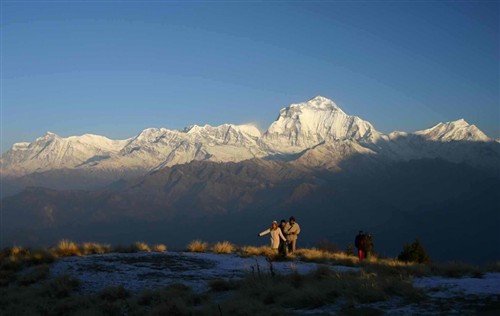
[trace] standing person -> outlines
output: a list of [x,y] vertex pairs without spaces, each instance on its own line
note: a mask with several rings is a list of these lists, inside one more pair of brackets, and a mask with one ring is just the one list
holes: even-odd
[[359,231],[358,235],[355,238],[355,245],[358,250],[358,257],[360,263],[365,257],[365,249],[366,235],[362,232],[364,231]]
[[286,241],[286,239],[279,228],[278,225],[277,221],[273,221],[270,228],[258,234],[259,237],[263,236],[267,234],[271,235],[270,239],[271,243],[271,248],[277,252],[279,247],[280,241],[281,240]]
[[294,216],[289,217],[289,221],[285,227],[285,231],[287,236],[288,248],[289,253],[294,253],[296,250],[296,245],[298,236],[300,233],[300,226],[296,221]]
[[[286,257],[287,255],[287,242],[284,240],[280,239],[279,249],[279,253],[282,257]],[[285,239],[287,238],[287,235],[285,229],[287,223],[285,219],[282,219],[279,227],[282,232],[283,236],[284,234]]]
[[364,243],[365,257],[366,259],[370,259],[373,254],[374,249],[373,238],[372,234],[370,233],[366,233],[365,236],[365,245]]

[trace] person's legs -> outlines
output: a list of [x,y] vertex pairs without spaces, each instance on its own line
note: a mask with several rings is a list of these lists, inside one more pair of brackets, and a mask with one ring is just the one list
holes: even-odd
[[362,249],[358,249],[358,258],[360,263],[363,259],[364,257],[364,251]]
[[290,249],[291,247],[291,252],[294,253],[295,253],[296,249],[296,244],[297,240],[293,240],[292,242],[291,240],[291,245]]
[[279,253],[282,257],[286,257],[287,253],[287,246],[286,242],[281,241],[279,247]]

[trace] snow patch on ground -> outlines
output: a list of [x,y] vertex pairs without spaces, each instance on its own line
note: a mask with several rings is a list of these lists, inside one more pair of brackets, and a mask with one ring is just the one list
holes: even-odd
[[[264,256],[242,257],[234,254],[195,253],[183,252],[107,254],[62,258],[53,264],[51,271],[53,277],[68,274],[81,280],[81,293],[94,293],[111,286],[122,286],[133,292],[164,287],[172,284],[179,283],[189,286],[193,291],[201,293],[209,289],[208,282],[215,279],[238,280],[249,274],[269,274],[271,266]],[[404,315],[475,315],[478,308],[492,304],[497,307],[500,297],[500,273],[487,273],[480,278],[465,277],[461,278],[449,278],[436,276],[415,278],[413,282],[414,286],[421,288],[429,298],[419,303],[410,303],[397,296],[391,297],[384,301],[368,304],[354,304],[354,309],[363,308],[383,311],[385,315],[399,316]],[[320,266],[326,266],[341,273],[345,272],[360,271],[361,268],[297,261],[272,262],[272,270],[278,274],[287,274],[294,273],[305,274],[315,270]],[[294,310],[300,314],[339,315],[342,307],[353,303],[339,301],[334,304],[326,305],[316,309]]]
[[[107,254],[78,257],[69,257],[58,260],[53,266],[51,270],[52,275],[56,277],[64,274],[68,274],[81,280],[83,293],[97,292],[107,287],[120,285],[132,291],[138,291],[163,287],[176,283],[181,283],[191,287],[194,291],[202,292],[208,289],[208,281],[216,279],[239,279],[250,273],[270,273],[270,265],[263,256],[242,257],[232,254],[194,253],[180,252],[158,253]],[[294,261],[285,261],[281,262],[272,262],[273,271],[282,274],[288,274],[294,272],[305,274],[317,268],[319,264]],[[358,271],[358,268],[337,266],[330,267],[340,272]]]
[[476,295],[481,296],[496,295],[500,295],[500,273],[487,273],[481,278],[474,278],[470,277],[458,278],[448,278],[435,276],[431,277],[423,277],[415,279],[414,286],[430,290],[429,295],[433,297],[445,298],[458,295]]

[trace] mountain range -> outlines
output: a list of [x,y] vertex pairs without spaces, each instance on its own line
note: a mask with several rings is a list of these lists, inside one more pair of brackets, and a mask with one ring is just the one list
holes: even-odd
[[428,243],[432,253],[439,259],[461,259],[471,261],[499,259],[499,248],[490,245],[500,242],[496,229],[500,223],[500,144],[463,119],[444,123],[413,133],[402,132],[380,133],[370,122],[347,114],[331,100],[318,96],[306,102],[294,104],[280,110],[279,116],[263,134],[253,125],[191,126],[179,131],[153,127],[128,140],[114,140],[91,134],[64,138],[49,132],[31,143],[17,143],[1,157],[3,192],[3,228],[7,242],[49,244],[62,237],[98,240],[117,243],[142,239],[165,241],[179,247],[196,237],[208,240],[230,239],[236,242],[255,243],[254,233],[274,219],[295,215],[304,228],[302,243],[311,245],[323,238],[345,246],[358,229],[370,230],[378,237],[380,254],[392,255],[412,238],[419,237]]
[[[295,160],[306,165],[322,162],[332,168],[347,155],[355,153],[381,155],[394,160],[404,160],[424,158],[442,158],[456,162],[463,162],[486,167],[495,166],[499,153],[497,144],[474,125],[468,124],[464,119],[438,124],[433,127],[413,133],[395,132],[385,135],[377,131],[371,123],[345,113],[331,100],[318,96],[306,102],[292,105],[280,110],[278,119],[262,134],[255,126],[226,124],[215,127],[208,125],[187,127],[182,130],[171,130],[164,128],[147,128],[137,136],[124,140],[112,140],[102,136],[89,134],[64,138],[50,132],[30,143],[17,143],[1,157],[2,177],[16,178],[35,173],[66,169],[86,171],[90,173],[94,171],[121,174],[129,171],[134,175],[193,161],[236,162],[256,158],[291,161]],[[473,152],[447,152],[436,146],[424,146],[428,141],[442,143],[473,142],[479,145],[481,153]],[[324,159],[325,150],[336,158]]]

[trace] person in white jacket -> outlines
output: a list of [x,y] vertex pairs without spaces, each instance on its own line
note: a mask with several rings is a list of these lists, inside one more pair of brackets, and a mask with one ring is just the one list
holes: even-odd
[[273,221],[270,228],[258,234],[258,236],[263,236],[269,234],[271,235],[270,239],[271,243],[271,248],[276,250],[277,251],[279,247],[280,241],[280,239],[284,241],[286,241],[286,239],[278,226],[278,225],[277,221]]

